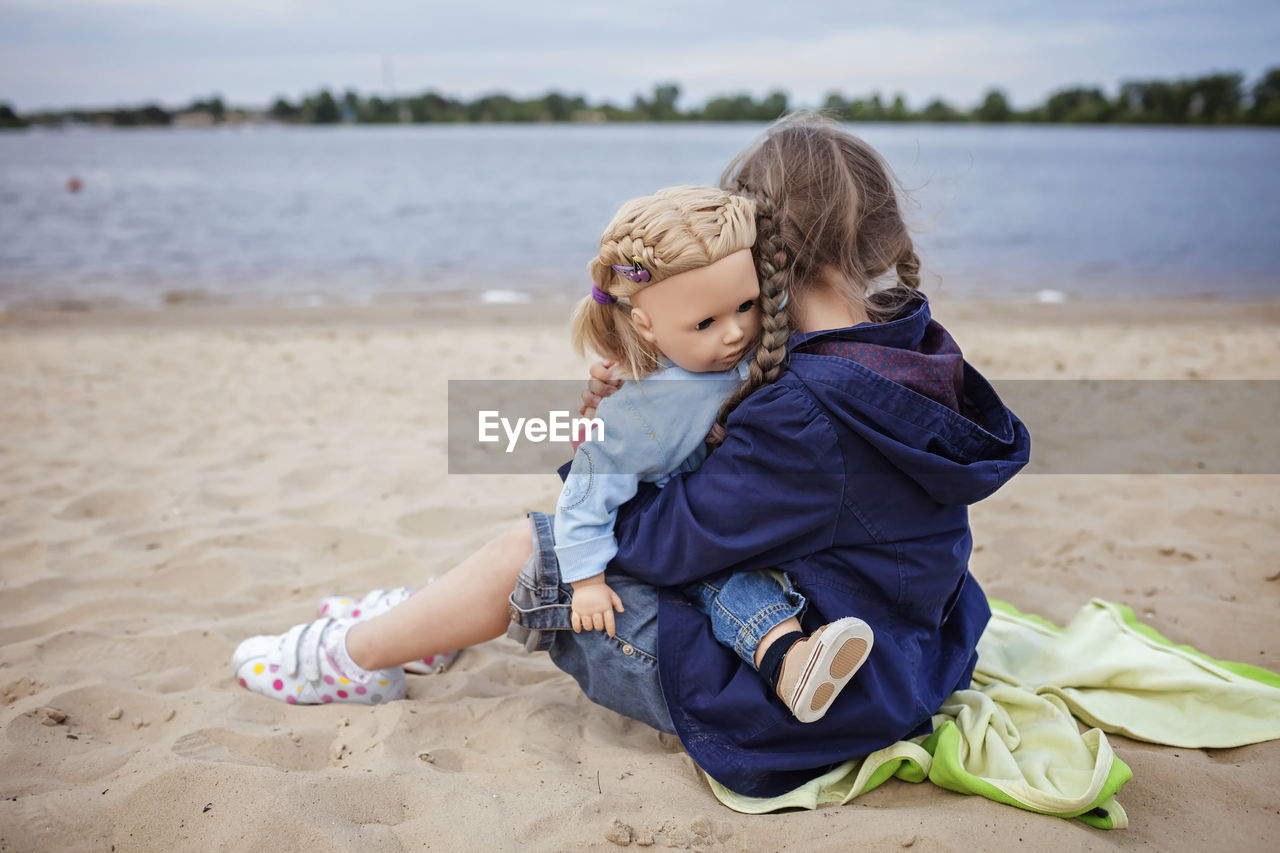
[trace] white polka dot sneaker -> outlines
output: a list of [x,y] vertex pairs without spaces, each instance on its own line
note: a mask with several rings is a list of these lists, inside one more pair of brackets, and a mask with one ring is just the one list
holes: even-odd
[[[318,604],[317,615],[350,620],[357,622],[371,619],[399,605],[412,596],[417,591],[409,586],[390,589],[375,589],[357,599],[335,595],[323,597]],[[403,670],[412,674],[426,675],[443,673],[450,667],[459,654],[459,649],[441,653],[406,663]]]
[[335,702],[377,704],[405,697],[405,676],[400,667],[371,671],[360,670],[351,663],[346,673],[338,667],[332,652],[335,643],[345,644],[346,631],[354,623],[326,618],[295,626],[282,635],[259,635],[243,641],[233,653],[232,666],[241,685],[255,692],[292,704],[321,704]]
[[383,613],[402,603],[413,595],[415,590],[409,587],[401,587],[392,589],[376,589],[357,599],[334,595],[322,597],[316,610],[318,616],[357,621],[365,621]]

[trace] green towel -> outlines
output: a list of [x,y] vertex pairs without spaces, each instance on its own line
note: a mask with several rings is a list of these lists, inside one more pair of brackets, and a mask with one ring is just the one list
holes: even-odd
[[[954,692],[934,717],[934,734],[898,743],[860,759],[848,761],[793,791],[775,798],[744,798],[708,778],[714,794],[731,810],[754,813],[848,801],[894,777],[913,782],[928,780],[942,787],[1045,814],[1078,819],[1098,828],[1115,829],[1127,826],[1127,815],[1114,796],[1133,773],[1115,754],[1103,730],[1162,744],[1198,747],[1234,746],[1280,738],[1280,676],[1253,666],[1214,660],[1188,647],[1175,645],[1137,621],[1130,608],[1095,599],[1065,629],[992,600],[993,617],[979,644],[979,661],[971,688]],[[1080,733],[1072,714],[1097,727]]]
[[1094,598],[1063,630],[1040,618],[1022,614],[1006,603],[992,600],[993,618],[978,645],[979,661],[974,677],[975,684],[1000,682],[1044,695],[1058,696],[1080,720],[1109,732],[1153,743],[1185,747],[1232,747],[1280,738],[1280,675],[1251,665],[1215,660],[1187,646],[1175,645],[1148,626],[1139,623],[1130,608]]

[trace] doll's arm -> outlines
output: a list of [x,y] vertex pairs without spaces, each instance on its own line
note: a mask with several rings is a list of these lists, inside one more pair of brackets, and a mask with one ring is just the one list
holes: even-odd
[[612,638],[615,634],[615,624],[614,611],[625,612],[620,598],[605,581],[603,573],[592,577],[571,583],[573,594],[571,605],[571,624],[575,633],[585,630],[603,630]]
[[643,406],[636,405],[637,387],[630,385],[619,394],[602,402],[602,417],[606,423],[604,434],[581,445],[575,454],[558,499],[553,527],[556,553],[563,582],[571,583],[601,574],[618,549],[613,529],[617,509],[633,497],[642,478],[652,479],[665,466],[663,447],[643,413]]

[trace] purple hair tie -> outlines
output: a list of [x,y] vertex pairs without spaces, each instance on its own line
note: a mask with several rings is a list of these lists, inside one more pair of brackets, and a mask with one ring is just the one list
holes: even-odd
[[[651,281],[651,274],[644,266],[641,258],[633,255],[631,259],[633,266],[617,264],[608,264],[612,270],[632,281],[638,283],[647,283]],[[618,298],[601,290],[593,284],[591,292],[592,298],[598,303],[604,305],[611,305],[618,302]],[[607,264],[603,257],[598,256],[597,260],[602,264]]]

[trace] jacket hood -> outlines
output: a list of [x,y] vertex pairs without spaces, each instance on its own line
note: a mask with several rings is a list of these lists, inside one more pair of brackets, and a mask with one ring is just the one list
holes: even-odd
[[872,445],[888,464],[904,472],[939,503],[965,506],[987,497],[1029,462],[1031,438],[1025,426],[1003,403],[986,379],[966,362],[951,336],[931,318],[928,302],[923,299],[889,322],[794,335],[790,343],[790,374],[826,409],[826,413]]

